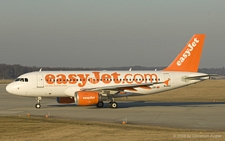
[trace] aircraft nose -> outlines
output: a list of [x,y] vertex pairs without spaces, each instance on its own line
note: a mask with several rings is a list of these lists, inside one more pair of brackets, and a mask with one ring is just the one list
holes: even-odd
[[6,86],[6,91],[11,94],[20,95],[22,95],[20,94],[24,92],[22,90],[21,92],[20,85],[19,84],[15,84],[14,82],[11,83]]
[[10,90],[11,92],[11,87],[9,83],[6,87],[6,91],[9,93],[11,93]]
[[14,94],[14,85],[11,83],[6,86],[6,91],[9,93]]

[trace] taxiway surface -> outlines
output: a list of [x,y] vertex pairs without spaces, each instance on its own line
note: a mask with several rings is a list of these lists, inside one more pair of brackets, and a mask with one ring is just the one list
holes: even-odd
[[37,110],[34,106],[36,102],[35,98],[23,97],[13,95],[6,92],[5,87],[7,85],[0,85],[0,116],[21,115],[27,115],[29,112],[31,115],[44,116],[48,114],[53,117],[65,118],[74,119],[79,119],[93,121],[97,121],[119,123],[126,119],[129,124],[140,124],[157,126],[172,127],[195,129],[223,130],[225,130],[225,102],[134,102],[118,101],[118,109],[112,109],[108,108],[107,102],[103,108],[97,108],[94,106],[77,106],[74,104],[70,104],[64,105],[58,104],[54,98],[44,98],[41,102],[42,108]]

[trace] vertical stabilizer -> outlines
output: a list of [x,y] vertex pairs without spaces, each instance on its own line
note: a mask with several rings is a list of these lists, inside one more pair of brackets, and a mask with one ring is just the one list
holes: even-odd
[[180,71],[197,72],[198,70],[198,68],[200,61],[201,56],[204,43],[204,40],[206,35],[204,34],[195,34],[186,45],[183,49],[174,60],[168,67],[163,70],[168,71]]

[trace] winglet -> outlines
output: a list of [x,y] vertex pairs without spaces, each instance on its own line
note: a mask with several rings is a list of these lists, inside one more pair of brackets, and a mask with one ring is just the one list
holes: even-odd
[[168,67],[163,70],[168,71],[181,71],[196,72],[198,71],[198,67],[200,62],[201,55],[204,43],[204,40],[206,35],[204,34],[196,34],[194,35],[193,35],[189,42],[186,45],[183,49],[174,60]]

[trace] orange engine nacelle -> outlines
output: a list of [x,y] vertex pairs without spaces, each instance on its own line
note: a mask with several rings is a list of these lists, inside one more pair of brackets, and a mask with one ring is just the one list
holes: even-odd
[[60,103],[64,104],[73,103],[75,102],[73,98],[69,97],[57,97],[57,102]]
[[75,92],[75,96],[74,98],[75,104],[80,105],[86,106],[91,105],[97,104],[99,101],[102,101],[102,97],[98,92],[90,91],[77,91],[79,92]]

